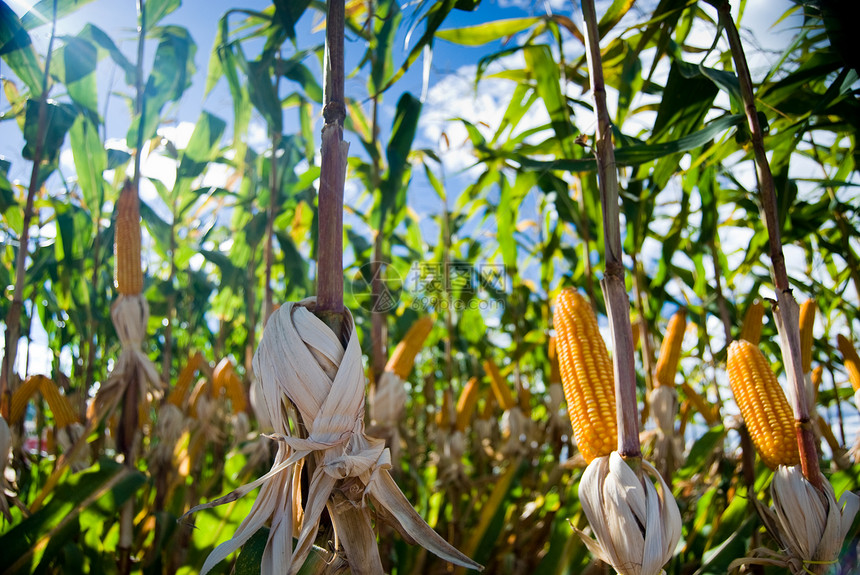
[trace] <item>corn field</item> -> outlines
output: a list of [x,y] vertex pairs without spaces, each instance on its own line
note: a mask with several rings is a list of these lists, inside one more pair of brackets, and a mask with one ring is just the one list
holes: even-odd
[[0,374],[0,574],[358,574],[667,575],[860,573],[860,205],[857,140],[860,123],[860,52],[850,39],[860,15],[853,2],[831,0],[599,0],[529,2],[514,0],[278,0],[241,5],[193,0],[0,0],[0,287],[4,333]]

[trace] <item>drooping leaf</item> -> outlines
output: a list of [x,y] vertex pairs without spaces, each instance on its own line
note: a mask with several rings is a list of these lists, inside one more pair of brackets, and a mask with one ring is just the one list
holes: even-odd
[[459,45],[476,46],[489,43],[521,32],[543,20],[537,17],[529,17],[525,18],[516,18],[497,20],[470,26],[436,31],[436,37]]
[[[56,161],[68,131],[77,117],[77,112],[72,104],[64,103],[45,103],[45,131],[44,138],[41,143],[43,160],[52,163]],[[32,160],[39,140],[38,130],[40,102],[30,99],[27,104],[24,134],[26,144],[22,153],[24,158]]]
[[[50,24],[52,20],[54,0],[38,0],[21,19],[22,26],[28,31],[43,25]],[[58,20],[72,13],[93,0],[56,0],[57,12],[56,16]]]
[[5,2],[0,1],[0,56],[18,78],[26,84],[30,91],[31,97],[36,98],[42,93],[43,72],[30,37],[15,13]]
[[144,30],[148,31],[153,29],[164,17],[173,12],[181,5],[181,0],[148,0],[145,5],[145,20],[143,24]]

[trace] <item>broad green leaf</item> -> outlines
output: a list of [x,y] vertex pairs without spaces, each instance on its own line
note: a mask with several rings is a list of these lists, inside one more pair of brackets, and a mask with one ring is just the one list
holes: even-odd
[[177,9],[181,4],[181,0],[147,0],[145,4],[145,19],[143,23],[143,29],[148,32],[154,28],[163,18]]
[[[159,40],[152,70],[146,84],[145,91],[143,142],[153,136],[160,121],[160,115],[164,105],[171,101],[178,101],[186,89],[190,86],[195,69],[194,60],[196,45],[186,29],[178,26],[156,27],[149,36]],[[134,150],[137,146],[139,118],[135,118],[127,134],[127,147]]]
[[[670,154],[689,151],[702,146],[730,128],[742,124],[745,116],[739,115],[726,116],[708,123],[705,128],[682,138],[668,142],[630,146],[616,149],[616,162],[620,165],[636,165],[646,163]],[[585,172],[596,171],[596,164],[594,158],[553,160],[536,160],[517,154],[485,150],[492,155],[513,160],[520,164],[524,169],[533,170],[560,170],[574,172]]]
[[561,90],[561,80],[558,67],[553,58],[548,45],[531,46],[524,51],[526,67],[530,77],[534,79],[536,86],[536,91],[544,102],[552,124],[553,129],[566,157],[573,157],[576,153],[573,140],[575,129],[571,121],[570,113],[565,96]]
[[43,72],[30,37],[14,12],[5,2],[0,1],[0,55],[15,75],[29,87],[31,97],[36,98],[42,93]]
[[386,214],[391,213],[396,214],[401,210],[405,202],[406,188],[402,182],[408,166],[408,158],[415,136],[421,109],[421,102],[409,93],[405,91],[398,102],[392,129],[391,137],[386,148],[386,156],[388,163],[388,171],[380,187],[380,212],[378,224],[378,229],[382,230],[382,225],[385,221]]
[[87,40],[95,45],[99,48],[99,60],[105,51],[111,58],[125,73],[125,80],[127,84],[133,85],[135,81],[136,68],[118,48],[111,38],[102,30],[92,24],[87,23],[77,37],[83,40]]
[[270,132],[279,134],[283,132],[283,115],[281,103],[272,80],[271,65],[275,54],[265,54],[261,59],[247,63],[248,69],[248,92],[251,102],[260,113],[266,121]]
[[612,4],[606,9],[598,24],[599,37],[602,39],[627,13],[635,4],[635,0],[614,0]]
[[[45,132],[41,147],[42,159],[50,164],[55,162],[65,139],[66,134],[78,115],[73,105],[66,103],[46,103],[45,122]],[[40,103],[31,99],[27,103],[24,136],[26,143],[22,153],[24,158],[32,160],[39,140],[38,127],[38,120]]]
[[79,116],[70,130],[70,142],[77,174],[77,180],[83,196],[84,202],[95,223],[101,215],[102,206],[104,202],[104,182],[103,173],[107,168],[107,154],[98,134],[98,130],[91,120],[83,116]]
[[[24,28],[29,31],[37,27],[51,23],[53,18],[53,12],[54,0],[38,0],[21,19],[21,23]],[[93,0],[56,0],[57,12],[56,16],[58,20],[72,13]]]
[[51,64],[53,76],[66,87],[70,96],[74,102],[91,113],[94,117],[98,117],[98,98],[96,80],[96,69],[98,54],[96,47],[88,41],[75,37],[64,37],[64,46],[54,51]]
[[[0,559],[0,568],[6,570],[21,558],[32,557],[37,560],[42,559],[38,550],[44,547],[54,536],[67,537],[70,533],[59,530],[62,524],[77,520],[80,513],[95,502],[105,502],[110,504],[115,514],[120,506],[140,488],[145,481],[144,475],[108,459],[101,459],[98,468],[84,473],[67,475],[67,479],[57,485],[48,503],[38,511],[6,532],[0,539],[0,546],[5,550]],[[46,556],[46,560],[52,559]]]
[[424,51],[427,48],[432,49],[434,36],[438,29],[443,23],[448,14],[456,7],[458,0],[442,0],[442,1],[434,3],[423,18],[426,21],[424,33],[416,44],[410,51],[407,57],[399,69],[386,83],[381,91],[387,90],[398,81]]
[[440,30],[436,32],[436,37],[457,44],[471,46],[476,46],[489,43],[518,33],[529,28],[543,20],[537,17],[529,17],[527,18],[517,18],[498,20],[472,26]]
[[295,40],[295,26],[310,4],[310,0],[274,0],[275,12],[275,17],[274,21],[285,31],[287,37],[292,40]]
[[202,173],[208,163],[214,159],[218,151],[221,137],[226,127],[226,122],[208,112],[204,111],[196,123],[187,147],[182,151],[180,164],[177,170],[177,179],[184,178],[188,179],[196,177]]

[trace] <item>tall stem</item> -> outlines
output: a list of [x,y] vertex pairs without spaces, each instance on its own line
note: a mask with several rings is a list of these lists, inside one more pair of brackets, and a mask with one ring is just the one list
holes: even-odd
[[329,0],[326,24],[325,99],[323,112],[325,123],[322,130],[321,171],[318,205],[319,222],[317,272],[318,279],[316,312],[337,334],[341,333],[343,305],[343,193],[349,144],[343,141],[343,125],[346,112],[344,96],[344,0]]
[[272,133],[272,155],[270,171],[270,203],[268,207],[265,252],[265,292],[263,318],[264,326],[273,311],[272,269],[274,261],[273,245],[274,221],[279,201],[279,183],[277,171],[277,151],[281,137],[281,133]]
[[799,307],[792,294],[788,279],[782,247],[774,182],[765,150],[763,133],[758,120],[751,77],[738,31],[731,15],[729,1],[724,1],[719,8],[719,20],[726,32],[739,80],[741,95],[750,131],[759,187],[759,199],[768,235],[772,274],[779,308],[776,317],[779,329],[783,360],[792,391],[792,405],[796,422],[796,430],[803,474],[814,486],[823,488],[823,480],[818,462],[818,454],[810,417],[809,399],[801,366],[799,323]]
[[605,251],[605,273],[601,284],[604,294],[614,350],[614,367],[618,433],[618,451],[621,456],[627,458],[641,458],[639,441],[638,408],[636,398],[636,382],[632,334],[629,311],[629,301],[625,286],[620,235],[619,190],[609,114],[607,110],[605,85],[603,75],[596,13],[593,0],[583,0],[582,5],[587,31],[587,58],[597,118],[597,137],[595,142],[598,180],[602,207]]
[[16,257],[16,274],[13,298],[6,316],[6,331],[5,352],[0,370],[0,403],[10,406],[15,363],[20,332],[20,318],[23,305],[24,284],[29,238],[29,230],[33,216],[35,195],[40,186],[40,172],[47,126],[47,102],[50,85],[50,66],[54,41],[56,34],[57,6],[59,0],[54,0],[51,32],[45,62],[45,67],[39,103],[36,140],[33,152],[33,163],[23,218],[23,225]]

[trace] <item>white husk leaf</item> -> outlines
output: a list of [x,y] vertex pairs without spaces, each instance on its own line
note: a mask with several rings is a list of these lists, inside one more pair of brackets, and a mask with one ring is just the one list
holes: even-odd
[[509,457],[515,457],[521,455],[525,455],[528,451],[528,444],[532,435],[531,424],[531,419],[525,416],[519,406],[515,406],[504,412],[501,421],[502,434],[505,439],[505,443],[502,447],[501,451],[504,456]]
[[676,468],[682,460],[683,452],[680,438],[676,435],[674,422],[678,404],[676,391],[673,387],[665,386],[658,386],[649,393],[649,400],[652,416],[656,424],[656,432],[654,454],[654,459],[664,465],[671,455],[672,467]]
[[[609,455],[597,458],[590,463],[583,474],[579,488],[579,495],[583,509],[597,541],[576,530],[592,552],[622,575],[657,575],[673,555],[681,534],[681,519],[677,505],[667,485],[655,468],[646,461],[640,459],[643,473],[641,479],[616,451]],[[659,490],[648,476],[656,480]]]
[[[378,559],[378,550],[366,542],[376,540],[368,521],[363,521],[365,496],[371,496],[375,507],[421,545],[452,563],[478,569],[478,565],[445,541],[422,520],[391,478],[389,452],[383,441],[364,435],[364,392],[365,382],[360,349],[351,314],[344,314],[344,332],[350,336],[345,350],[338,338],[311,310],[315,305],[315,297],[300,302],[284,304],[270,317],[254,358],[254,370],[261,383],[260,408],[268,417],[274,429],[273,439],[278,439],[278,451],[272,468],[266,475],[226,496],[195,508],[191,512],[233,501],[259,486],[261,490],[249,514],[231,539],[219,545],[207,559],[201,571],[203,575],[238,548],[267,521],[272,525],[262,564],[262,574],[295,573],[301,568],[316,536],[322,512],[328,505],[338,539],[345,549],[354,572],[363,572]],[[300,465],[312,457],[313,470],[306,502],[298,496]],[[308,435],[307,439],[293,436],[286,415],[290,404],[295,405]],[[336,506],[331,493],[338,487]],[[293,548],[292,538],[297,535],[299,540]]]
[[166,403],[159,408],[157,420],[153,436],[159,441],[151,451],[149,458],[154,468],[164,468],[172,464],[174,448],[184,429],[185,417],[179,407],[170,403]]
[[139,388],[135,391],[139,396],[139,404],[147,405],[150,397],[156,398],[160,396],[162,385],[155,366],[141,348],[145,336],[149,315],[149,307],[146,299],[141,295],[120,295],[111,307],[111,317],[122,346],[121,352],[108,379],[100,388],[94,400],[95,416],[100,419],[109,413],[125,394],[130,383],[136,383]]
[[370,415],[372,424],[384,426],[397,426],[404,413],[407,396],[403,380],[395,373],[388,371],[384,371],[376,384],[372,389],[370,400]]
[[771,529],[790,557],[798,560],[802,567],[813,573],[826,571],[837,559],[844,539],[860,506],[860,497],[847,490],[837,502],[832,486],[824,480],[824,490],[820,491],[803,476],[800,466],[779,466],[775,472],[771,488],[773,503]]

